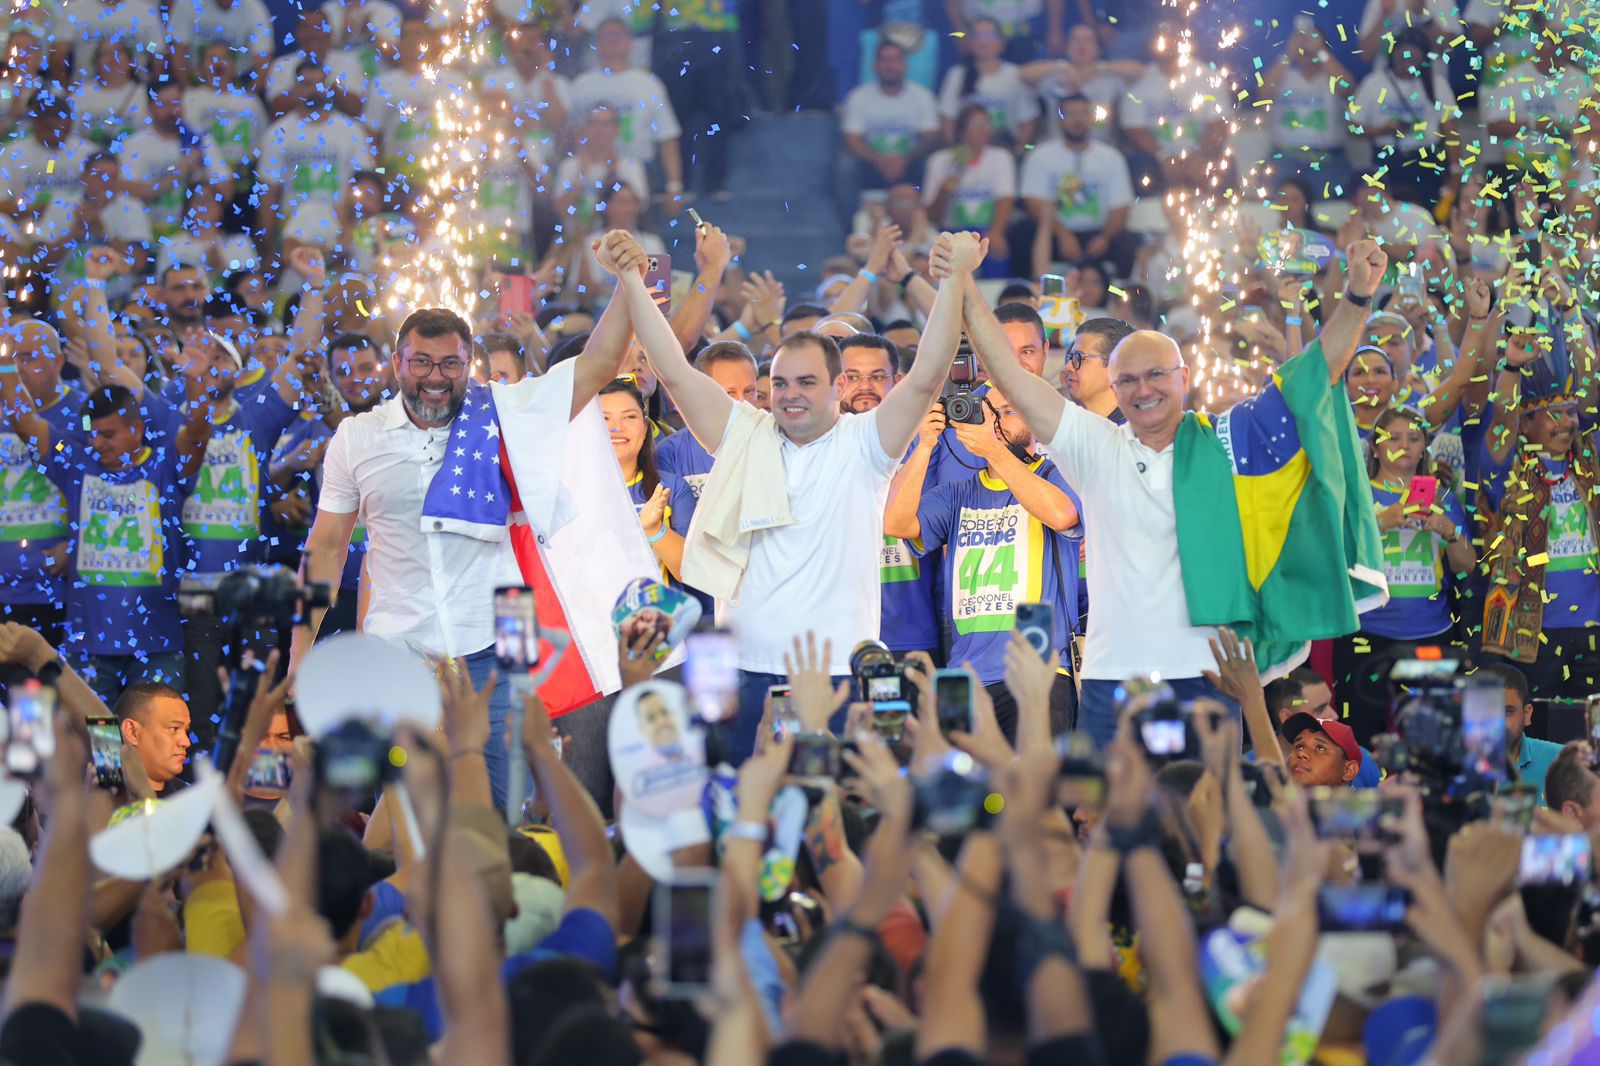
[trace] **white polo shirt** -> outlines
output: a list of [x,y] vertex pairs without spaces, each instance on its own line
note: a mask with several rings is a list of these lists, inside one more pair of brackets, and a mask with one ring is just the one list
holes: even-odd
[[828,433],[803,447],[783,438],[781,445],[787,490],[795,524],[753,533],[750,557],[730,619],[738,635],[740,668],[751,672],[786,674],[784,655],[807,627],[816,631],[819,648],[824,640],[832,640],[831,674],[848,674],[850,653],[859,641],[878,638],[880,623],[879,557],[883,540],[883,513],[898,458],[887,454],[879,441],[876,410],[861,415],[843,414]]
[[338,514],[358,513],[367,530],[371,597],[363,631],[428,652],[464,657],[493,644],[493,590],[496,586],[523,584],[508,537],[491,543],[463,535],[423,532],[422,511],[428,488],[443,462],[452,427],[420,428],[410,420],[398,395],[372,410],[341,422],[325,453],[320,506]]
[[1197,677],[1215,665],[1207,643],[1215,628],[1191,626],[1178,551],[1173,485],[1174,450],[1171,445],[1157,453],[1137,440],[1130,425],[1117,425],[1070,402],[1046,449],[1082,502],[1084,513],[1092,517],[1086,526],[1087,587],[1091,605],[1082,672],[1084,679],[1117,680],[1153,671],[1172,679]]

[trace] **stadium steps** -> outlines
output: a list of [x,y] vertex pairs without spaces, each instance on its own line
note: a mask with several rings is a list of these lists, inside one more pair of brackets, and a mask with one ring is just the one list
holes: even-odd
[[[838,219],[830,197],[838,146],[837,120],[832,114],[808,113],[800,114],[759,114],[733,136],[729,202],[697,201],[696,206],[706,219],[747,240],[746,266],[755,270],[770,270],[784,283],[791,304],[822,281],[822,262],[843,251],[846,231]],[[681,269],[693,263],[693,244],[687,215],[662,234],[672,252],[674,265]]]

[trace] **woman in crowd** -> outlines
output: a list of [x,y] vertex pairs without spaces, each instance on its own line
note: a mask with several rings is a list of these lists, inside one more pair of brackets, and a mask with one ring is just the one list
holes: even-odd
[[664,569],[674,577],[679,575],[685,538],[670,528],[671,497],[682,485],[674,478],[664,478],[657,469],[653,434],[643,395],[632,381],[620,379],[602,387],[599,396],[613,451],[621,468],[624,480],[644,531]]
[[947,230],[976,230],[984,233],[991,244],[985,266],[984,277],[1007,277],[1010,272],[1010,254],[1004,240],[1015,202],[1017,178],[1015,157],[992,143],[993,128],[988,110],[975,102],[964,107],[957,120],[957,144],[934,153],[928,161],[923,192],[929,216],[937,228]]
[[1018,67],[1002,58],[1005,46],[999,24],[992,18],[979,18],[972,21],[961,43],[966,57],[946,74],[939,93],[939,106],[946,142],[958,141],[957,121],[964,106],[979,103],[988,111],[994,131],[1001,141],[1017,150],[1032,143],[1039,114],[1038,96],[1023,80]]

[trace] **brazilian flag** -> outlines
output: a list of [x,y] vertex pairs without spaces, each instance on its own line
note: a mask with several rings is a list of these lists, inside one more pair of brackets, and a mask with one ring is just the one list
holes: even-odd
[[1330,383],[1329,363],[1318,341],[1283,365],[1262,395],[1215,419],[1192,413],[1186,415],[1175,440],[1173,488],[1178,546],[1192,625],[1229,626],[1253,641],[1264,680],[1283,675],[1305,658],[1308,641],[1349,635],[1359,629],[1359,614],[1388,602],[1381,541],[1357,428],[1341,383]]

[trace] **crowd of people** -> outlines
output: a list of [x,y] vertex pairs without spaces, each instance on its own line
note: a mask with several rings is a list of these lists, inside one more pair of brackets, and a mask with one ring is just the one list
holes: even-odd
[[[1592,1055],[1600,757],[1600,487],[1593,80],[1600,58],[1584,6],[1368,0],[1357,25],[1288,13],[1280,53],[1220,70],[1150,3],[1101,14],[1085,0],[946,0],[959,61],[939,70],[915,0],[873,5],[869,79],[843,97],[832,203],[851,233],[813,291],[793,293],[718,221],[748,90],[748,3],[489,4],[470,27],[448,8],[328,3],[277,27],[260,0],[59,0],[15,9],[0,84],[0,687],[0,953],[7,977],[0,1063],[607,1063],[1566,1062]],[[482,293],[471,308],[429,307],[443,231]],[[451,156],[482,158],[466,189],[430,182]],[[672,277],[656,270],[669,223],[686,237]],[[538,605],[505,629],[507,588]],[[672,618],[625,621],[640,595]]]

